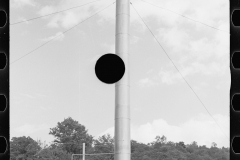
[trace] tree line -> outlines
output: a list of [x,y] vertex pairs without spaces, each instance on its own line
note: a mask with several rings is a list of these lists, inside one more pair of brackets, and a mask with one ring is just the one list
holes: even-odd
[[[56,127],[50,128],[49,134],[54,136],[54,141],[48,145],[40,140],[34,140],[30,137],[24,137],[26,136],[18,137],[13,137],[10,141],[10,159],[13,160],[71,160],[72,154],[82,154],[82,144],[85,143],[85,151],[87,154],[106,153],[114,153],[114,137],[111,137],[109,134],[101,136],[97,139],[94,139],[88,132],[84,125],[79,124],[79,122],[69,117],[60,122],[57,123]],[[163,136],[157,136],[153,142],[146,144],[141,143],[131,139],[131,160],[229,160],[229,148],[221,147],[223,148],[218,148],[216,143],[213,142],[211,147],[209,148],[204,145],[202,146],[198,145],[194,140],[191,144],[185,144],[183,141],[175,143],[170,141],[167,141],[167,137]],[[110,154],[108,155],[98,155],[86,156],[86,160],[114,160],[114,154]],[[78,155],[73,157],[74,160],[81,160],[82,157]]]

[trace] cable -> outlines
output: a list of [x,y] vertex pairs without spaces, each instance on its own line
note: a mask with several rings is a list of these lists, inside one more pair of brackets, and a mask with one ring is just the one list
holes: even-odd
[[10,24],[10,25],[14,25],[25,22],[30,21],[44,17],[59,13],[64,12],[68,10],[69,10],[81,7],[86,5],[92,3],[99,1],[100,1],[102,0],[98,0],[91,2],[78,6],[74,7],[59,11],[48,14],[41,16],[33,18],[26,20],[21,21]]
[[155,5],[151,3],[141,0],[142,1],[149,4],[154,6],[160,8],[167,10],[181,16],[190,20],[200,23],[204,25],[212,28],[220,31],[225,32],[229,34],[231,34],[229,32],[222,30],[219,29],[211,26],[202,22],[195,20],[180,14],[171,10],[161,7]]
[[48,41],[44,43],[38,47],[26,54],[12,62],[9,64],[12,64],[16,62],[30,54],[40,48],[49,43],[53,40],[69,31],[85,21],[91,18],[97,14],[101,12],[109,7],[115,3],[115,2],[111,4],[101,10],[97,12],[91,16],[82,21],[76,25],[72,27],[71,28],[66,30],[60,34],[56,36]]
[[224,134],[228,139],[229,139],[223,131],[222,129],[217,122],[210,113],[201,100],[189,84],[178,69],[167,53],[157,39],[153,33],[147,25],[143,20],[135,8],[132,3],[130,3],[140,18],[151,33],[154,38],[163,50],[164,52],[167,56],[176,69],[180,74],[182,78],[183,78],[186,83],[190,88],[201,103],[204,107],[205,109],[208,113],[213,119]]

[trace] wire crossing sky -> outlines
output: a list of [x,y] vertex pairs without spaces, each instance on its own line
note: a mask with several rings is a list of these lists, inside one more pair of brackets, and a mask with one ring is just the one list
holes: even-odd
[[18,61],[28,55],[32,53],[38,49],[49,43],[55,39],[71,30],[82,23],[96,15],[109,7],[115,3],[115,2],[111,4],[99,11],[94,14],[86,19],[82,21],[76,25],[72,27],[71,28],[66,30],[60,34],[54,37],[48,41],[44,43],[38,47],[28,53],[21,57],[17,59],[10,63],[11,64],[12,64]]
[[[52,13],[37,17],[29,19],[22,21],[16,22],[9,25],[14,25],[30,21],[34,20],[48,16],[60,13],[73,9],[85,6],[85,5],[100,1],[102,0],[98,0],[96,1],[90,2],[79,6],[73,7],[63,10]],[[160,8],[164,9],[176,14],[188,19],[202,24],[206,26],[210,27],[217,30],[229,33],[229,32],[221,30],[217,28],[211,26],[202,22],[195,20],[185,16],[178,13],[162,7],[157,6],[148,2],[141,0],[142,1],[146,3],[154,6]]]
[[141,0],[142,1],[148,4],[152,5],[156,7],[161,8],[176,14],[188,19],[199,23],[212,28],[223,32],[228,32],[226,33],[231,34],[229,32],[222,30],[219,29],[211,26],[202,22],[195,20],[191,18],[187,17],[183,15],[173,11],[162,7],[157,6],[151,3]]
[[70,10],[85,6],[86,5],[96,2],[100,1],[102,0],[98,0],[96,1],[90,2],[82,5],[73,7],[63,10],[52,13],[45,15],[37,17],[22,21],[16,22],[9,25],[14,25],[26,22],[34,20],[48,16],[60,13]]
[[132,3],[131,4],[133,8],[139,16],[139,17],[148,29],[154,38],[162,49],[169,59],[173,65],[179,73],[184,80],[188,86],[192,91],[198,99],[202,105],[211,117],[215,122],[226,137],[228,140],[229,138],[224,132],[220,126],[217,122],[213,117],[206,107],[201,100],[194,90],[192,88],[185,78],[184,78],[182,74],[174,63],[165,50],[159,42],[158,40],[148,26],[143,20],[140,15],[134,7]]
[[[112,1],[108,0],[91,1],[87,0],[74,0],[62,1],[10,0],[10,20],[21,25],[11,25],[10,47],[12,63],[16,66],[10,68],[11,102],[11,137],[29,136],[35,139],[42,139],[50,143],[53,139],[48,133],[50,129],[67,117],[71,117],[87,127],[90,134],[97,138],[105,133],[114,136],[114,86],[101,83],[97,78],[94,71],[96,60],[104,54],[115,52],[115,8]],[[230,79],[228,59],[229,45],[229,35],[222,32],[215,32],[204,25],[200,25],[184,19],[179,19],[179,15],[156,9],[140,1],[133,0],[132,3],[138,12],[131,8],[130,29],[130,64],[131,74],[130,78],[131,94],[131,139],[147,144],[153,141],[155,137],[165,135],[168,141],[178,142],[182,140],[186,144],[196,141],[200,145],[205,145],[210,147],[212,142],[216,142],[219,147],[224,146],[229,148],[229,142],[225,138],[229,133],[229,93]],[[186,17],[195,17],[192,19],[224,31],[229,30],[228,2],[223,0],[214,1],[210,3],[206,0],[197,0],[193,3],[189,0],[180,1],[172,0],[167,1],[159,0],[152,0],[151,3],[157,6],[162,6]],[[186,91],[186,86],[186,82],[188,86],[195,94]],[[203,105],[208,113],[202,110],[198,105]],[[163,56],[158,52],[164,52],[168,56]],[[199,100],[201,103],[196,103],[196,95]],[[35,53],[34,57],[26,56]],[[159,45],[163,50],[159,51]],[[223,133],[219,132],[220,127]],[[34,48],[29,52],[29,48]],[[30,14],[33,18],[29,19]]]
[[[217,122],[213,117],[201,100],[195,92],[190,85],[183,76],[177,67],[171,59],[167,53],[159,42],[156,38],[153,33],[147,25],[143,20],[132,4],[131,2],[131,4],[136,12],[139,16],[142,21],[146,26],[156,40],[167,56],[176,69],[179,73],[186,83],[196,96],[205,109],[208,113],[213,119],[216,123],[225,136],[229,139],[223,131],[222,129]],[[33,20],[47,16],[52,15],[58,13],[59,13],[72,9],[86,5],[86,4],[79,6],[70,8],[65,10],[56,12],[46,15],[34,18],[24,21],[17,22],[12,24],[12,25],[22,23],[28,21]],[[17,61],[21,59],[30,54],[36,50],[42,47],[58,37],[62,35],[61,34],[59,35],[58,35],[48,41],[35,49],[28,53],[16,60],[10,63],[12,64]],[[77,26],[90,18],[91,18],[100,12],[108,8],[110,5],[108,6],[96,13],[91,16],[78,24],[71,28],[63,32],[62,34],[64,34]],[[94,2],[86,3],[89,4],[97,1],[92,1]],[[183,16],[186,18],[188,17]],[[113,5],[115,3],[114,1]],[[145,2],[144,0],[143,2]],[[146,3],[148,3],[147,1]]]

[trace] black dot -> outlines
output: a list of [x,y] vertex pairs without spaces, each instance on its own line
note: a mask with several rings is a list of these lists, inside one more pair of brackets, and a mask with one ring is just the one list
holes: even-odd
[[234,52],[232,58],[232,64],[235,69],[240,69],[240,52]]
[[5,11],[1,10],[0,11],[0,27],[4,27],[7,21],[7,16]]
[[123,61],[119,56],[114,54],[109,53],[100,57],[97,61],[95,67],[95,73],[99,80],[105,83],[110,84],[116,83],[118,81],[123,77],[125,70],[125,66]]
[[232,141],[232,148],[234,152],[235,153],[239,154],[240,152],[240,137],[234,137]]
[[4,95],[0,95],[0,112],[3,112],[6,108],[6,97]]
[[5,137],[2,137],[1,135],[0,140],[0,145],[1,143],[0,148],[0,153],[5,153],[5,152],[7,148],[7,143]]
[[5,53],[0,53],[0,69],[4,69],[6,65],[6,61],[7,61]]

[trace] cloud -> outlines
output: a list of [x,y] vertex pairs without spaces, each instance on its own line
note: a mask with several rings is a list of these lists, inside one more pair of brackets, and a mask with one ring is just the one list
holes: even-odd
[[[175,69],[169,70],[161,68],[157,75],[154,75],[150,77],[144,78],[138,81],[138,85],[141,87],[147,87],[156,86],[161,84],[165,84],[169,85],[176,84],[178,82],[182,81],[183,79],[180,74],[176,71],[173,70]],[[182,71],[182,75],[185,76],[189,74],[191,69],[189,68],[187,69],[185,69],[183,73]],[[151,71],[152,73],[152,70]]]
[[143,78],[145,79],[141,79],[138,83],[140,87],[144,87],[155,86],[159,84],[155,82],[153,82],[155,81],[149,78]]
[[[225,33],[213,29],[175,14],[163,9],[157,8],[144,2],[136,1],[132,3],[156,37],[161,45],[167,53],[168,55],[180,71],[184,78],[195,75],[208,76],[214,77],[225,76],[228,74],[229,62],[229,35]],[[228,10],[229,2],[221,0],[217,5],[211,3],[207,6],[205,5],[207,1],[206,0],[200,1],[196,1],[196,3],[192,3],[188,0],[181,2],[174,0],[167,1],[157,0],[152,0],[150,3],[166,8],[195,20],[203,22],[219,29],[229,31],[228,16]],[[172,64],[170,60],[166,59],[170,63],[164,64],[161,69],[155,72],[155,75],[147,76],[137,82],[142,87],[155,86],[159,84],[165,84],[172,85],[183,81],[183,79]],[[136,13],[132,13],[133,22],[140,20]],[[224,13],[215,12],[221,9]],[[162,54],[165,54],[161,49]],[[132,26],[137,27],[133,24]]]
[[[161,7],[163,7],[200,21],[219,27],[223,23],[219,23],[228,18],[227,14],[228,10],[229,2],[224,0],[215,1],[209,4],[207,0],[199,0],[193,3],[189,0],[182,2],[175,0],[164,1],[162,0],[152,0],[151,3]],[[91,15],[97,11],[103,8],[113,2],[109,0],[107,1],[101,1],[88,4],[82,7],[64,12],[47,18],[50,24],[57,22],[60,24],[54,26],[67,28],[73,25],[79,23],[83,19]],[[176,22],[187,25],[189,24],[193,24],[193,26],[197,26],[196,23],[186,19],[169,11],[163,9],[157,8],[141,1],[132,0],[134,6],[138,11],[143,18],[151,17],[155,17],[155,22],[157,22],[163,26],[170,28],[174,26],[179,26]],[[40,16],[56,11],[58,11],[82,5],[90,2],[86,0],[82,0],[80,4],[78,0],[69,0],[67,1],[61,1],[53,5],[49,1],[49,5],[44,6],[38,13]],[[105,22],[115,18],[115,4],[102,12],[98,13],[99,22]],[[146,29],[138,16],[131,6],[130,11],[131,16],[130,21],[135,24],[135,30],[139,28],[143,29],[144,27]],[[220,10],[225,12],[216,12]],[[202,24],[198,24],[198,26],[202,26]],[[228,21],[224,22],[228,24]],[[206,7],[206,2],[208,4]]]
[[176,83],[176,81],[182,79],[181,75],[178,73],[171,71],[164,71],[162,70],[158,73],[159,77],[159,78],[162,84],[163,83],[168,84],[168,85]]
[[[229,71],[229,64],[226,60],[223,60],[219,61],[211,61],[207,63],[196,61],[191,62],[193,63],[186,64],[183,66],[178,64],[177,67],[180,72],[180,74],[170,62],[167,67],[163,67],[154,75],[149,75],[145,78],[141,79],[137,82],[140,87],[148,87],[163,84],[171,85],[184,82],[183,76],[185,78],[189,76],[196,75],[196,74],[211,77],[216,77],[227,75],[229,78],[229,74],[227,74],[227,71]],[[149,74],[149,70],[148,72],[145,74]],[[175,64],[176,66],[176,62],[174,62]]]
[[57,11],[56,8],[55,8],[52,6],[47,6],[43,7],[39,12],[38,10],[38,14],[42,16],[53,13]]
[[63,41],[63,40],[65,36],[62,32],[58,32],[58,33],[55,34],[57,35],[51,36],[47,38],[41,39],[44,41],[48,41],[54,39],[54,41]]
[[42,130],[45,130],[49,128],[48,125],[44,124],[38,125],[25,124],[25,125],[15,128],[14,131],[17,132],[21,133],[27,136],[28,136],[34,133],[38,132]]
[[[184,76],[184,77],[198,73],[202,75],[222,76],[227,74],[229,63],[227,60],[229,54],[229,35],[225,33],[213,29],[175,14],[163,9],[158,8],[143,2],[133,2],[133,4],[150,28],[168,55],[173,61]],[[191,18],[208,24],[219,29],[229,31],[228,16],[228,11],[229,2],[221,0],[217,5],[211,3],[207,6],[205,5],[207,1],[205,0],[193,3],[189,0],[182,2],[174,0],[166,1],[158,0],[152,0],[152,4],[169,9],[175,12],[177,12]],[[147,77],[151,83],[160,83],[173,84],[180,80],[181,76],[175,70],[171,63],[171,68],[167,66],[164,66],[162,71],[161,69],[158,74],[152,77]],[[221,9],[224,13],[215,12]],[[166,54],[162,51],[163,54]],[[209,17],[209,13],[211,13]]]
[[[199,0],[194,2],[193,4],[191,0],[180,1],[176,0],[163,1],[165,0],[152,0],[151,2],[147,3],[139,1],[134,1],[132,2],[136,9],[142,12],[141,16],[142,15],[145,17],[152,15],[158,15],[161,13],[163,18],[169,23],[176,22],[177,19],[180,19],[180,16],[175,14],[175,13],[170,12],[172,11],[176,12],[190,18],[198,20],[206,23],[210,23],[212,24],[213,22],[219,20],[216,18],[223,17],[228,17],[223,12],[219,13],[219,11],[214,9],[219,9],[227,12],[228,10],[229,2],[224,0],[213,0],[211,4],[210,2],[209,4],[207,0]],[[163,7],[161,8],[157,8],[150,4],[154,4],[156,6]],[[168,15],[173,17],[169,18],[164,18]],[[208,5],[205,4],[208,3]]]
[[62,1],[57,4],[51,5],[49,5],[42,7],[40,11],[38,11],[38,14],[41,16],[58,11],[64,10],[70,8],[83,5],[83,4],[87,4],[82,7],[77,8],[48,17],[45,18],[48,22],[47,26],[53,28],[62,27],[68,29],[79,23],[95,13],[111,2],[112,1],[105,1],[88,4],[86,3],[89,3],[90,2],[86,0],[82,0],[80,5],[79,0],[71,0],[67,1]]
[[[183,140],[185,144],[189,144],[193,141],[195,141],[200,145],[205,145],[210,147],[212,142],[216,142],[218,145],[218,147],[223,147],[221,146],[229,147],[229,141],[215,122],[209,115],[204,114],[200,114],[179,125],[174,125],[168,124],[166,120],[160,119],[154,120],[151,122],[137,126],[135,125],[131,125],[131,138],[140,142],[144,143],[148,143],[154,141],[154,138],[158,135],[162,136],[162,134],[166,136],[168,141],[178,142]],[[229,135],[229,117],[218,114],[213,116],[218,123],[221,127],[227,136]],[[98,135],[98,136],[106,134],[111,134],[109,135],[114,136],[114,126],[105,131]]]
[[11,7],[18,8],[25,6],[35,6],[36,5],[34,1],[35,0],[11,0],[11,4],[10,2],[11,6]]

